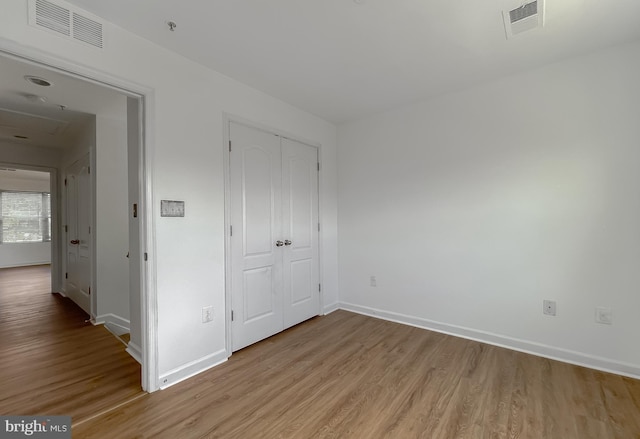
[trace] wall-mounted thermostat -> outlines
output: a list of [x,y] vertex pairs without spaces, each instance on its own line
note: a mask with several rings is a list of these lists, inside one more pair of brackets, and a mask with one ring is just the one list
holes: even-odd
[[185,217],[185,205],[184,201],[166,200],[161,200],[161,217]]

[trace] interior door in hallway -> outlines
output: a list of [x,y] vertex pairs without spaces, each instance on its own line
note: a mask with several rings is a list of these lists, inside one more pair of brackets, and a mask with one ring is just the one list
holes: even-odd
[[230,282],[233,319],[231,325],[233,352],[319,314],[318,267],[318,220],[317,149],[264,131],[231,122],[230,127],[231,150],[230,155],[230,216],[232,231],[230,242],[231,277]]
[[91,315],[91,254],[90,223],[91,201],[89,156],[87,155],[68,168],[65,178],[66,217],[66,240],[65,244],[66,254],[65,294],[83,309],[87,314]]

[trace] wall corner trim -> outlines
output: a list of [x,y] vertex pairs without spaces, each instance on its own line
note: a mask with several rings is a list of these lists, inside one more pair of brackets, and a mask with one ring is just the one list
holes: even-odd
[[132,357],[140,364],[142,364],[142,349],[136,344],[130,341],[127,345],[126,351]]
[[340,309],[340,303],[336,302],[324,306],[323,309],[323,315],[327,315],[331,313]]
[[632,378],[640,380],[640,365],[626,363],[547,345],[469,328],[443,323],[421,318],[349,303],[341,302],[338,307],[340,309],[368,316],[437,332],[497,346],[537,356]]
[[109,313],[109,314],[100,315],[95,317],[92,321],[92,325],[97,325],[104,324],[108,330],[116,335],[121,335],[130,332],[130,321],[114,314]]

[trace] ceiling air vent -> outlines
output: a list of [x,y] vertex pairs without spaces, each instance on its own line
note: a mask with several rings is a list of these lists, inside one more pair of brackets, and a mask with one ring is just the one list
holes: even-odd
[[73,35],[76,39],[100,48],[103,48],[103,35],[102,24],[79,14],[74,12],[73,15]]
[[544,0],[535,0],[531,2],[524,3],[514,9],[507,11],[503,11],[503,16],[505,28],[506,36],[508,39],[518,34],[543,26],[544,22]]
[[35,22],[37,26],[41,26],[66,36],[71,36],[71,23],[70,21],[69,10],[45,0],[36,0],[35,5]]
[[87,44],[99,48],[103,48],[104,39],[103,30],[103,24],[95,17],[73,6],[59,0],[55,2],[44,0],[29,0],[29,22],[32,26],[49,30],[67,38]]

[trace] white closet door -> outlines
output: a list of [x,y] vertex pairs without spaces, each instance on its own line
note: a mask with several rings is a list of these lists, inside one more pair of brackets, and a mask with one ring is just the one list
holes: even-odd
[[283,330],[282,263],[282,247],[275,244],[282,239],[281,222],[281,150],[278,136],[237,124],[230,123],[230,137],[232,144],[230,155],[230,214],[233,231],[230,241],[231,263],[231,291],[233,316],[232,327],[232,350],[235,351]]
[[284,314],[284,327],[287,328],[319,314],[320,305],[319,300],[318,199],[318,160],[316,148],[291,140],[283,138],[281,142],[282,148],[282,227],[285,244],[283,254]]

